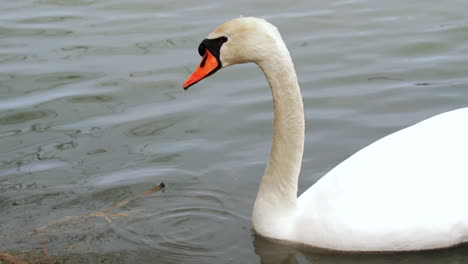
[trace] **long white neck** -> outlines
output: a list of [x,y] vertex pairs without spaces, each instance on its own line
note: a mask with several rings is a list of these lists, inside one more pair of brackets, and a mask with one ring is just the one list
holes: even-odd
[[298,179],[300,171],[303,153],[304,143],[304,115],[302,98],[292,60],[288,51],[282,39],[278,39],[276,47],[276,53],[274,49],[268,58],[258,63],[259,67],[262,69],[271,88],[273,98],[274,110],[274,116],[273,125],[274,129],[273,138],[269,160],[263,176],[254,206],[253,217],[254,228],[259,229],[261,225],[274,224],[265,218],[273,218],[271,212],[274,211],[280,214],[287,214],[287,211],[295,209],[297,198]]

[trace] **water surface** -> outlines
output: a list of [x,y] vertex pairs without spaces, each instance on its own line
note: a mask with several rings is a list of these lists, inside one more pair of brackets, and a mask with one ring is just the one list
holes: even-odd
[[[52,257],[70,263],[101,261],[105,263],[277,263],[464,263],[468,258],[467,247],[421,253],[378,255],[341,255],[310,251],[270,242],[251,235],[250,214],[269,150],[271,135],[272,104],[266,81],[255,65],[243,65],[225,69],[184,92],[181,84],[199,62],[198,43],[216,26],[231,18],[250,15],[266,18],[280,29],[294,59],[303,93],[306,113],[306,147],[299,189],[301,193],[345,158],[379,138],[438,113],[465,106],[468,100],[468,24],[465,1],[450,1],[442,5],[436,1],[299,1],[295,2],[247,1],[226,2],[208,1],[46,0],[5,1],[0,12],[0,249],[13,255],[24,250],[31,261],[35,255],[44,258],[43,243]],[[30,231],[67,216],[77,216],[102,211],[116,203],[149,190],[161,182],[167,183],[166,189],[144,197],[117,209],[111,218],[100,217],[50,226],[42,237]]]

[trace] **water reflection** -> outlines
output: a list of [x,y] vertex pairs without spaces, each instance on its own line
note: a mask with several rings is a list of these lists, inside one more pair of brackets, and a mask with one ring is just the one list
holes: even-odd
[[255,252],[260,258],[261,264],[291,264],[302,263],[325,264],[382,264],[396,264],[400,263],[423,264],[438,264],[442,263],[447,264],[464,263],[468,263],[468,244],[459,246],[454,248],[438,250],[417,252],[396,253],[376,254],[360,254],[338,253],[316,249],[308,249],[297,246],[284,244],[264,238],[254,234],[253,244],[255,248]]

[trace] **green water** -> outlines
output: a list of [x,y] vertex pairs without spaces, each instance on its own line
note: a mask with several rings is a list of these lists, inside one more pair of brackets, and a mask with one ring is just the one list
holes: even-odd
[[271,97],[262,73],[253,65],[241,65],[223,70],[186,91],[180,85],[201,60],[197,51],[199,42],[218,25],[231,18],[251,15],[266,18],[280,29],[294,59],[303,93],[306,115],[306,147],[299,189],[301,193],[345,158],[377,139],[435,114],[468,105],[468,20],[466,16],[466,1],[322,1],[224,1],[28,0],[22,1],[2,0],[0,11],[0,250],[31,260],[44,256],[41,240],[33,230],[64,217],[84,215],[104,210],[116,203],[140,194],[164,181],[166,188],[116,209],[112,218],[81,218],[48,227],[42,241],[52,259],[72,263],[86,262],[123,263],[463,263],[468,261],[468,247],[420,253],[377,255],[344,255],[315,252],[269,242],[252,235],[250,220],[251,210],[270,147],[272,110]]

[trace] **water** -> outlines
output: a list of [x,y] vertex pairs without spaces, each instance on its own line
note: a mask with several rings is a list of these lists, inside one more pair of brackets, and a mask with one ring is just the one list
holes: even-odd
[[[468,260],[468,247],[428,252],[382,255],[341,255],[307,251],[299,248],[273,243],[252,235],[250,220],[251,210],[270,147],[272,109],[270,93],[261,72],[253,65],[242,65],[225,69],[184,92],[181,84],[199,62],[198,43],[216,26],[231,18],[251,15],[266,18],[279,28],[293,56],[303,92],[306,115],[306,149],[299,189],[304,191],[339,162],[376,139],[438,113],[465,106],[468,98],[468,21],[465,10],[467,1],[450,1],[442,5],[436,1],[300,1],[296,2],[244,1],[195,1],[58,0],[22,1],[2,0],[0,14],[0,248],[13,256],[47,260],[43,247],[47,248],[50,257],[68,263],[90,262],[115,263],[262,263],[460,263]],[[32,231],[64,217],[84,215],[104,210],[116,203],[149,190],[161,182],[167,183],[166,189],[134,201],[115,210],[112,217],[81,218],[48,227],[46,233],[39,235]]]

